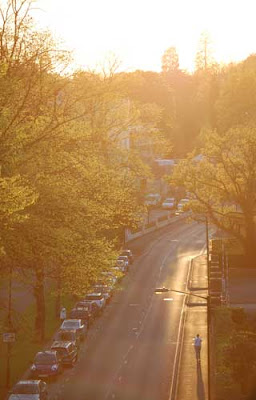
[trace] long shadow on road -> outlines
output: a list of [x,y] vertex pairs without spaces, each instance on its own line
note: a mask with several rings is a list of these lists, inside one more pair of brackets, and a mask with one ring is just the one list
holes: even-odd
[[204,383],[202,377],[201,363],[197,363],[197,399],[200,400],[205,400],[205,392]]

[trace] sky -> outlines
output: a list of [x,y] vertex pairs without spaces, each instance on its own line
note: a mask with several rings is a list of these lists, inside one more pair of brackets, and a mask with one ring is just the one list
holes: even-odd
[[252,53],[256,53],[256,25],[255,21],[256,9],[256,0],[250,0],[117,0],[37,0],[34,15],[39,25],[50,29],[56,38],[62,38],[67,48],[72,50],[75,64],[83,68],[93,68],[102,63],[110,54],[114,54],[121,62],[120,70],[132,71],[137,69],[159,71],[161,70],[161,58],[165,50],[170,47],[175,46],[179,55],[181,69],[193,71],[195,54],[197,50],[200,35],[203,31],[207,31],[211,37],[212,47],[216,61],[226,63],[243,60]]

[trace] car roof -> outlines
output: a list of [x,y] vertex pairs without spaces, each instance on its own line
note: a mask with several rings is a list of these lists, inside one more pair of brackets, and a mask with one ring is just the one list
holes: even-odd
[[56,333],[72,333],[76,334],[76,330],[74,329],[69,329],[71,330],[65,329],[61,329]]
[[69,322],[76,322],[80,321],[81,323],[81,319],[66,319],[62,322],[64,323],[68,321]]
[[86,296],[99,296],[103,297],[103,296],[101,292],[93,292],[91,293],[87,293]]
[[73,344],[69,341],[54,341],[51,347],[51,348],[55,347],[56,349],[56,347],[61,348],[66,348],[70,346],[70,344]]
[[18,385],[18,384],[20,385],[33,384],[37,385],[42,381],[40,380],[21,380],[17,382],[14,386]]
[[36,357],[38,355],[44,355],[42,354],[49,355],[56,355],[56,351],[52,350],[43,350],[45,351],[40,351],[36,353]]

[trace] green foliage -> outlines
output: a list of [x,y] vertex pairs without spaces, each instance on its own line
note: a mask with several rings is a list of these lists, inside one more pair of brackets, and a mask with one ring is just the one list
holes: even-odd
[[244,61],[238,64],[231,64],[226,70],[222,79],[223,81],[221,87],[220,94],[216,102],[217,125],[219,130],[225,131],[231,127],[245,125],[255,125],[255,120],[256,80],[256,55],[252,55]]
[[[255,187],[256,169],[256,129],[253,127],[232,128],[223,135],[218,134],[216,131],[207,131],[203,133],[202,140],[205,144],[201,150],[202,161],[197,161],[193,154],[176,168],[170,182],[178,185],[185,186],[186,190],[192,194],[191,208],[196,213],[207,214],[211,221],[217,226],[234,235],[243,245],[245,252],[253,263],[254,257],[253,257],[255,238],[253,223],[256,195]],[[242,231],[238,224],[234,224],[234,217],[237,207],[241,214],[244,224],[244,228]]]

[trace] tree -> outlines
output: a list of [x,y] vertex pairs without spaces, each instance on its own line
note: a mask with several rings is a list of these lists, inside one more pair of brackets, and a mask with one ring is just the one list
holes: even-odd
[[204,31],[205,32],[202,32],[199,39],[198,50],[196,54],[195,61],[196,72],[197,71],[206,71],[213,68],[215,64],[215,62],[213,56],[213,51],[211,45],[211,41],[210,36],[208,32]]
[[232,64],[224,70],[221,78],[222,82],[219,95],[216,102],[215,107],[217,126],[220,131],[224,131],[235,126],[247,124],[255,125],[256,105],[256,55],[252,55],[242,62],[237,64]]
[[242,394],[248,394],[249,385],[254,378],[256,369],[256,364],[255,360],[256,354],[256,346],[255,337],[252,341],[252,336],[250,332],[243,331],[245,332],[239,332],[235,334],[231,337],[230,344],[225,347],[224,352],[225,356],[224,360],[225,364],[232,372],[232,376],[234,381],[239,383],[241,387]]
[[162,57],[162,71],[164,74],[168,74],[177,72],[179,69],[179,57],[177,51],[175,47],[169,47],[164,53]]
[[[225,231],[230,233],[239,240],[243,247],[249,265],[255,266],[255,242],[256,242],[254,221],[256,196],[256,128],[248,126],[230,129],[223,136],[214,131],[209,131],[205,132],[202,138],[204,145],[201,151],[201,161],[196,161],[193,154],[176,168],[173,176],[169,180],[177,185],[183,185],[192,195],[191,205],[192,209],[195,213],[205,213],[214,224]],[[234,221],[234,216],[237,212],[242,218],[243,226],[242,230]]]

